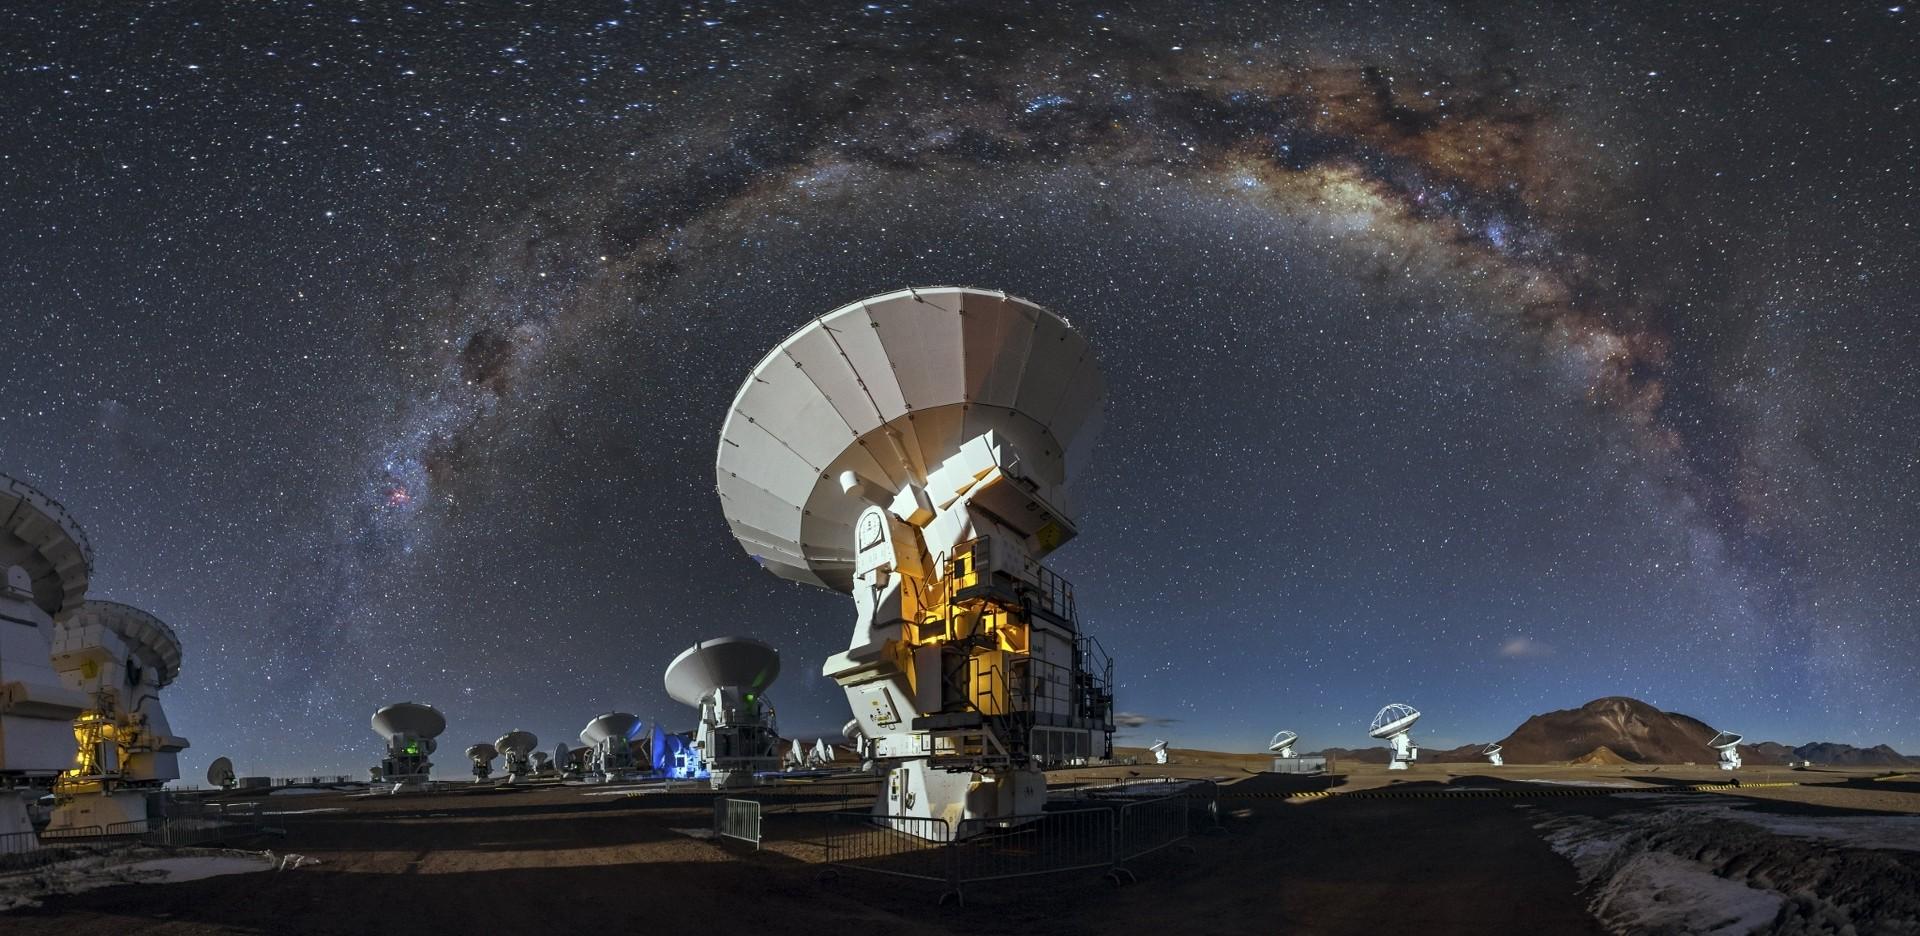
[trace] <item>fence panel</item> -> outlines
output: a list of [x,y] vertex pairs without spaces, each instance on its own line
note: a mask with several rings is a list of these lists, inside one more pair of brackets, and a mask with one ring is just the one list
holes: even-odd
[[1188,799],[1183,793],[1159,798],[1129,803],[1121,808],[1118,821],[1119,839],[1116,849],[1115,862],[1127,861],[1172,845],[1187,838],[1189,833]]
[[952,844],[956,884],[1049,874],[1073,870],[1110,867],[1114,863],[1115,812],[1106,808],[1085,808],[984,823],[980,820],[963,820],[958,840]]
[[760,846],[762,837],[762,803],[753,800],[719,797],[714,800],[714,830],[721,837],[732,838],[752,843],[757,850]]
[[952,874],[951,855],[945,845],[951,838],[951,829],[943,819],[898,817],[881,821],[865,810],[831,813],[825,842],[826,862],[830,867],[851,869],[951,884]]

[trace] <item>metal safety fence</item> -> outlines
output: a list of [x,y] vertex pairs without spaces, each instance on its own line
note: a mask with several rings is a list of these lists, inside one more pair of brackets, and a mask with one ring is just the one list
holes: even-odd
[[50,827],[37,833],[38,842],[81,842],[93,840],[136,840],[143,844],[175,846],[198,845],[253,835],[260,830],[262,813],[258,802],[228,803],[168,798],[157,806],[163,812],[145,818],[101,825]]
[[963,820],[956,828],[939,819],[875,816],[867,812],[831,813],[825,844],[829,874],[844,869],[925,880],[945,885],[940,900],[961,900],[967,885],[1077,871],[1100,870],[1117,884],[1134,878],[1124,864],[1177,843],[1190,836],[1189,805],[1186,796],[1174,795],[1152,799],[1112,803],[990,820]]
[[762,809],[760,801],[722,797],[714,799],[714,831],[718,836],[749,842],[758,850],[762,839]]

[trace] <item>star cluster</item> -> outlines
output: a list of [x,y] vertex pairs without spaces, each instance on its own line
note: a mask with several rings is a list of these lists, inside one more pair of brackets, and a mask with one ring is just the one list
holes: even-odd
[[687,643],[729,632],[764,638],[788,655],[774,698],[791,733],[831,732],[846,710],[817,664],[849,635],[845,600],[773,581],[730,541],[712,489],[712,451],[728,400],[754,361],[807,316],[900,285],[957,282],[1007,289],[1059,310],[1091,335],[1112,385],[1105,441],[1082,472],[1082,536],[1057,556],[1091,628],[1114,654],[1129,739],[1250,750],[1281,726],[1320,744],[1360,745],[1370,713],[1389,700],[1418,704],[1435,744],[1497,738],[1529,714],[1623,693],[1771,740],[1920,744],[1912,728],[1880,718],[1919,689],[1920,524],[1915,105],[1912,14],[1883,4],[1810,11],[1444,10],[1412,3],[1315,10],[1252,4],[1023,6],[743,3],[602,5],[582,11],[461,4],[31,8],[0,14],[0,87],[18,115],[0,154],[0,301],[9,338],[0,373],[0,465],[62,498],[95,535],[97,594],[152,609],[188,643],[169,707],[196,764],[227,753],[247,772],[359,772],[376,744],[364,721],[379,703],[415,698],[448,713],[448,749],[525,726],[550,745],[609,708],[684,727],[659,671]]

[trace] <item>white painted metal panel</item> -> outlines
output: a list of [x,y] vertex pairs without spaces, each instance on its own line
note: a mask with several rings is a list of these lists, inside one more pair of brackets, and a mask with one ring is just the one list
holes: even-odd
[[1054,316],[1043,316],[1036,322],[1028,354],[1028,359],[1014,407],[1043,424],[1050,424],[1085,346],[1084,341],[1071,331],[1063,321]]
[[964,316],[967,398],[972,403],[1011,408],[1015,404],[1037,320],[1045,314],[1034,308],[999,296],[971,295],[966,299],[968,314]]
[[857,438],[808,373],[783,354],[756,371],[745,392],[739,395],[731,421],[737,422],[743,418],[751,425],[775,438],[817,472],[834,458]]
[[916,412],[964,400],[965,392],[961,307],[963,298],[953,289],[922,290],[916,295],[897,294],[887,301],[867,304],[867,311],[876,328],[907,406]]
[[[843,348],[850,339],[843,334],[848,332],[871,339],[871,328],[863,314],[856,311],[853,315],[840,316],[832,321],[810,325],[788,341],[782,349],[817,386],[851,431],[858,436],[864,434],[884,423],[876,401],[860,383],[861,378]],[[872,342],[877,350],[877,339]]]

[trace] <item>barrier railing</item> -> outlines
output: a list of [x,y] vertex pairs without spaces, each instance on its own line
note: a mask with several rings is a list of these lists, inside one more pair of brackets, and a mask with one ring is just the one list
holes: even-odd
[[951,829],[944,819],[905,817],[888,819],[883,823],[867,811],[831,813],[825,842],[826,862],[829,868],[844,868],[902,877],[952,884],[953,866],[946,844],[951,840]]
[[39,849],[39,838],[35,832],[28,831],[9,833],[0,836],[0,856],[7,855],[31,853]]
[[714,800],[714,830],[718,836],[750,842],[757,850],[761,845],[762,818],[761,803],[757,801],[722,797]]
[[1188,798],[1180,793],[1155,799],[1127,803],[1121,807],[1117,823],[1116,862],[1131,860],[1187,839],[1190,830]]
[[1111,868],[1119,859],[1114,846],[1121,827],[1114,811],[1103,807],[1048,812],[1038,817],[1024,817],[1003,821],[963,820],[960,838],[951,845],[954,891],[964,884],[1087,869]]

